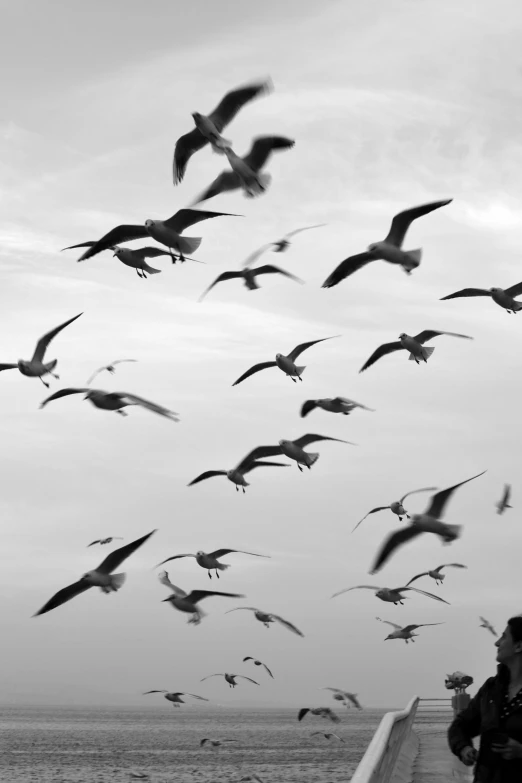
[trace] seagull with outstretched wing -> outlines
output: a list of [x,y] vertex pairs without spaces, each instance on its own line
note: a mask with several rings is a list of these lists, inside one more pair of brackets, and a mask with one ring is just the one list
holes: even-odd
[[325,226],[327,224],[318,224],[316,225],[308,226],[296,229],[288,233],[280,239],[272,243],[273,247],[273,252],[285,252],[289,248],[291,244],[290,239],[294,236],[304,231],[305,231]]
[[398,501],[394,501],[389,505],[381,507],[377,507],[369,511],[357,524],[352,531],[352,534],[362,522],[370,515],[383,510],[390,510],[399,517],[400,522],[405,515],[409,519],[410,517],[403,505],[406,498],[410,495],[422,492],[435,490],[437,487],[429,487],[408,492],[404,495]]
[[214,570],[218,579],[219,577],[219,570],[225,570],[231,566],[219,562],[219,558],[231,553],[240,553],[258,557],[266,558],[271,556],[262,555],[241,550],[229,549],[219,549],[209,553],[203,551],[199,551],[195,554],[181,554],[169,557],[157,565],[158,567],[170,561],[186,557],[194,557],[198,565],[208,570],[208,578],[212,578],[210,571]]
[[514,508],[509,504],[511,493],[511,484],[505,484],[503,494],[500,500],[496,505],[497,510],[497,514],[502,514],[506,508],[511,509]]
[[114,411],[123,416],[129,415],[121,409],[125,407],[132,406],[139,406],[158,414],[168,418],[173,421],[179,422],[178,414],[157,404],[136,395],[125,392],[107,392],[102,390],[92,389],[87,387],[81,388],[71,387],[59,390],[43,400],[39,407],[43,408],[50,402],[74,394],[85,394],[84,399],[88,400],[96,407],[103,410]]
[[494,287],[489,289],[469,288],[463,289],[441,298],[441,301],[466,297],[490,297],[497,305],[506,310],[508,314],[515,314],[522,309],[522,302],[516,301],[514,297],[522,295],[522,282],[505,289]]
[[409,360],[414,360],[418,365],[422,359],[426,364],[428,359],[436,349],[433,347],[424,347],[424,343],[437,336],[445,335],[468,339],[473,339],[472,337],[457,333],[443,331],[429,330],[425,330],[412,337],[405,333],[399,334],[399,341],[381,345],[375,351],[365,363],[359,372],[362,372],[372,365],[379,359],[388,354],[403,349],[409,352]]
[[271,264],[266,264],[259,267],[247,268],[235,271],[228,271],[221,273],[203,293],[198,300],[202,301],[203,299],[214,286],[221,282],[233,279],[241,279],[248,290],[256,290],[260,288],[256,279],[259,275],[272,274],[279,274],[302,284],[304,281],[281,268]]
[[319,707],[315,708],[301,708],[298,713],[298,721],[302,721],[305,715],[309,713],[331,721],[336,723],[340,723],[340,718],[328,707]]
[[191,131],[178,139],[175,146],[173,165],[173,180],[175,185],[181,182],[184,176],[188,162],[192,155],[210,143],[214,152],[223,154],[224,146],[228,146],[232,143],[220,136],[224,129],[235,117],[242,107],[252,100],[271,91],[272,87],[271,79],[265,81],[245,85],[228,92],[210,114],[206,115],[197,112],[191,113],[196,127]]
[[418,574],[408,581],[407,585],[408,585],[420,578],[424,576],[429,576],[435,580],[436,584],[442,584],[443,580],[445,579],[445,575],[441,573],[442,569],[449,567],[454,567],[464,569],[468,566],[458,563],[450,563],[441,565],[434,569]]
[[42,336],[38,341],[31,360],[24,360],[20,359],[17,363],[0,363],[0,371],[12,369],[18,369],[21,374],[27,377],[38,377],[44,385],[49,389],[49,384],[43,380],[43,376],[48,374],[59,380],[59,376],[52,372],[58,363],[56,359],[49,362],[44,362],[45,353],[50,343],[57,334],[80,317],[82,312]]
[[408,275],[421,264],[422,249],[418,249],[406,251],[402,250],[402,245],[409,227],[414,220],[451,203],[452,198],[440,201],[432,202],[400,212],[393,218],[389,232],[386,238],[382,241],[370,244],[367,251],[347,258],[336,267],[323,284],[322,288],[330,288],[336,285],[349,276],[369,263],[376,260],[384,260],[393,264],[400,265]]
[[238,683],[236,682],[237,678],[241,678],[259,686],[258,682],[246,676],[238,674],[222,673],[215,674],[209,675],[199,681],[203,681],[215,676],[223,676],[229,685],[229,687],[234,688]]
[[340,413],[344,415],[349,415],[354,409],[359,408],[369,411],[376,411],[350,399],[342,397],[335,398],[329,398],[306,400],[302,405],[300,413],[301,417],[305,417],[314,409],[319,408],[325,411],[335,413]]
[[294,625],[280,616],[272,613],[267,613],[254,607],[237,607],[224,613],[228,613],[239,610],[246,610],[253,611],[256,619],[264,624],[265,628],[269,628],[271,623],[276,621],[295,634],[304,638],[304,634]]
[[199,607],[197,603],[206,598],[215,596],[239,598],[244,598],[244,595],[218,591],[196,590],[187,593],[182,589],[174,585],[170,580],[167,572],[163,571],[158,576],[160,583],[167,587],[171,590],[171,594],[168,598],[162,600],[168,602],[177,610],[191,615],[188,621],[189,624],[198,625],[205,615]]
[[239,491],[240,485],[244,494],[245,488],[250,485],[245,479],[245,475],[249,472],[258,467],[265,466],[276,466],[287,467],[288,465],[284,463],[266,461],[257,459],[253,456],[256,449],[246,455],[235,468],[227,470],[212,470],[206,471],[195,478],[187,486],[191,486],[213,477],[220,476],[225,476],[229,481],[235,485],[236,491]]
[[260,446],[254,449],[249,455],[252,460],[256,460],[260,458],[282,454],[296,462],[299,470],[302,471],[301,465],[305,465],[309,470],[318,459],[320,455],[317,453],[311,453],[304,450],[306,446],[319,441],[334,441],[344,443],[351,445],[357,445],[350,442],[336,438],[309,433],[294,440],[294,441],[283,439],[279,441],[277,446]]
[[227,739],[217,740],[209,738],[202,738],[200,741],[200,747],[204,746],[207,742],[213,747],[218,747],[227,742],[236,742],[239,740],[233,739]]
[[113,537],[109,537],[101,539],[96,540],[90,543],[87,547],[88,548],[93,545],[98,544],[103,545],[111,543],[114,540],[118,539],[123,540],[123,538],[119,536],[111,536]]
[[[86,242],[65,249],[87,245],[87,249],[77,261],[82,262],[107,249],[115,250],[120,242],[127,242],[139,239],[151,237],[171,251],[172,262],[176,262],[172,251],[178,252],[180,262],[185,261],[185,256],[194,252],[198,249],[201,243],[202,238],[191,238],[182,236],[183,231],[193,225],[205,220],[222,216],[238,216],[225,213],[196,210],[189,207],[178,211],[165,221],[148,219],[142,224],[124,224],[117,226],[95,242]],[[123,256],[117,256],[122,260]]]
[[266,664],[265,664],[259,660],[254,658],[251,656],[247,656],[243,658],[243,662],[249,661],[250,660],[257,666],[263,666],[265,670],[269,675],[271,678],[275,678],[274,677],[271,671]]
[[479,616],[481,623],[479,627],[482,627],[489,631],[496,637],[497,633],[494,628],[488,620],[481,616]]
[[383,601],[402,605],[407,596],[401,594],[406,591],[413,591],[431,598],[435,600],[449,604],[448,602],[438,596],[416,588],[407,586],[392,588],[369,585],[360,585],[344,589],[332,594],[332,598],[353,590],[360,589],[370,589],[374,591],[376,597]]
[[179,697],[183,696],[183,695],[192,697],[199,700],[203,700],[208,702],[209,700],[205,698],[191,693],[185,692],[169,692],[165,690],[151,690],[143,693],[143,695],[147,695],[153,693],[160,693],[164,694],[164,698],[172,703],[172,707],[179,708],[181,704],[185,704],[184,700]]
[[312,731],[310,736],[313,736],[320,735],[329,740],[334,739],[338,740],[339,742],[343,742],[345,741],[336,734],[331,732],[315,731],[313,733]]
[[235,154],[231,147],[225,147],[224,151],[232,169],[223,171],[197,199],[193,202],[192,206],[212,198],[221,193],[238,189],[242,189],[247,197],[253,198],[265,192],[271,182],[271,175],[261,172],[273,151],[293,148],[295,140],[279,136],[264,136],[255,138],[249,153],[242,158]]
[[121,588],[126,578],[126,573],[113,574],[112,572],[118,567],[132,554],[148,540],[155,530],[148,534],[110,553],[97,568],[86,573],[76,582],[64,588],[55,594],[34,616],[39,616],[54,609],[94,586],[98,586],[102,592],[107,594],[115,592]]
[[403,639],[407,644],[409,641],[413,642],[415,641],[414,637],[419,635],[413,632],[419,628],[429,626],[444,624],[444,623],[415,624],[411,624],[404,627],[389,621],[383,620],[378,617],[376,619],[383,623],[387,624],[393,627],[395,630],[386,637],[385,640]]
[[105,371],[109,372],[111,374],[115,374],[115,366],[121,363],[135,362],[138,360],[130,359],[122,359],[113,361],[109,364],[99,368],[93,373],[87,381],[87,385],[88,387],[97,375]]
[[483,475],[486,471],[480,473],[433,495],[425,512],[421,514],[415,514],[411,517],[409,526],[396,531],[387,538],[378,554],[370,573],[374,574],[378,572],[398,547],[424,533],[432,533],[438,535],[444,543],[450,543],[460,536],[462,527],[458,525],[445,523],[441,519],[444,513],[445,507],[454,491],[465,484]]
[[363,709],[358,699],[358,694],[345,691],[341,689],[330,687],[324,687],[320,689],[325,689],[334,692],[333,698],[338,701],[341,701],[348,708],[350,703],[359,710]]
[[265,369],[277,366],[284,374],[291,378],[293,382],[297,382],[296,378],[302,381],[301,376],[307,366],[297,366],[295,363],[298,357],[306,350],[316,344],[331,339],[335,339],[341,335],[337,335],[332,337],[322,338],[297,345],[287,356],[277,352],[275,357],[275,361],[264,362],[253,366],[237,379],[232,385],[235,386],[254,374]]

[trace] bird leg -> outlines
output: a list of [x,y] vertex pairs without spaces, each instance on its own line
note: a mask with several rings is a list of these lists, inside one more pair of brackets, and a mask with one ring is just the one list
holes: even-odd
[[219,572],[216,568],[215,571],[215,573],[217,578],[221,578],[219,576]]
[[48,383],[44,381],[42,377],[40,376],[38,376],[43,384],[44,384],[45,387],[49,389],[50,387]]
[[186,260],[181,250],[179,250],[179,259],[181,263],[184,263]]
[[302,468],[300,464],[298,462],[297,465],[298,469],[302,472],[303,469]]
[[295,378],[293,376],[289,376],[294,383],[296,383],[297,382]]
[[207,572],[209,578],[211,579],[212,577],[209,569]]
[[242,490],[243,494],[246,492],[245,487],[242,487]]
[[125,417],[129,415],[128,414],[122,410],[120,409],[115,412],[120,415]]
[[302,380],[301,376],[297,376],[300,382],[302,382]]
[[239,489],[238,485],[235,485],[236,492],[240,491],[239,490]]

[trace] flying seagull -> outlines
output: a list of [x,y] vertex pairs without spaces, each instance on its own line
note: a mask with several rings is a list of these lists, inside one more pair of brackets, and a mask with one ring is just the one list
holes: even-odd
[[310,736],[320,735],[329,740],[334,739],[334,738],[341,742],[345,741],[337,735],[337,734],[329,732],[318,731],[314,731],[313,733],[312,731]]
[[333,698],[344,703],[347,708],[351,702],[357,709],[361,710],[363,709],[359,702],[356,694],[349,692],[345,691],[341,689],[329,687],[321,688],[335,692]]
[[192,697],[199,700],[210,701],[205,698],[191,693],[185,692],[169,692],[165,690],[151,690],[142,694],[144,695],[155,693],[160,693],[164,694],[164,698],[172,703],[172,707],[179,708],[182,703],[184,705],[185,701],[179,697],[183,696],[183,695]]
[[45,353],[49,344],[58,333],[82,315],[82,312],[44,335],[38,341],[33,355],[30,360],[19,359],[17,363],[0,363],[0,371],[18,368],[19,372],[27,377],[38,377],[45,386],[49,389],[49,384],[43,380],[43,376],[48,374],[57,379],[60,377],[52,372],[56,366],[58,360],[53,360],[44,364],[44,359]]
[[424,330],[413,337],[405,333],[399,334],[399,341],[385,344],[378,347],[358,372],[362,372],[372,365],[379,359],[387,354],[403,349],[409,352],[409,360],[414,360],[418,365],[422,359],[426,364],[428,359],[436,349],[432,347],[423,348],[423,344],[436,336],[445,335],[468,339],[474,339],[466,335],[450,332],[431,330]]
[[105,371],[109,372],[111,375],[115,373],[115,366],[121,363],[135,362],[138,360],[130,359],[122,359],[113,361],[109,364],[99,368],[93,373],[87,381],[87,385],[88,387],[97,375]]
[[205,220],[221,216],[237,216],[226,213],[202,211],[189,208],[180,210],[165,221],[148,219],[142,225],[136,224],[123,224],[112,229],[94,244],[86,243],[89,247],[77,261],[82,262],[107,249],[113,249],[121,242],[126,242],[144,238],[151,237],[161,244],[178,253],[181,261],[185,261],[185,256],[194,252],[198,249],[201,243],[201,238],[192,238],[181,236],[182,232],[189,227]]
[[275,357],[275,361],[265,362],[254,365],[235,381],[232,385],[236,386],[250,376],[262,370],[273,367],[277,367],[295,382],[297,377],[302,382],[301,374],[307,368],[304,366],[296,366],[295,361],[305,350],[318,343],[326,340],[333,339],[341,335],[337,335],[332,337],[322,338],[297,345],[287,356],[277,352]]
[[393,218],[389,232],[386,238],[382,241],[370,244],[367,251],[347,258],[336,267],[323,284],[322,288],[331,288],[370,262],[377,260],[384,260],[402,267],[406,273],[410,274],[412,270],[419,266],[422,254],[422,249],[418,249],[407,251],[402,250],[402,246],[409,227],[414,220],[451,203],[452,199],[441,200],[405,210],[399,213]]
[[401,522],[404,515],[409,519],[411,517],[407,513],[403,505],[404,500],[410,495],[421,492],[430,491],[437,489],[436,487],[429,487],[411,491],[402,496],[399,501],[393,501],[389,506],[377,507],[368,512],[357,524],[352,531],[353,533],[361,523],[370,515],[377,512],[388,509],[398,516]]
[[497,510],[497,514],[502,514],[506,508],[512,509],[512,507],[509,503],[511,492],[511,484],[504,484],[504,491],[501,499],[496,506]]
[[192,115],[196,127],[191,131],[178,139],[175,146],[173,165],[173,180],[175,185],[182,181],[190,157],[209,143],[215,152],[223,154],[223,146],[231,145],[230,141],[222,138],[221,134],[224,128],[232,121],[243,106],[255,98],[272,90],[271,80],[261,82],[242,86],[227,93],[213,111],[206,116],[194,111]]
[[227,742],[235,742],[239,741],[235,739],[230,739],[216,740],[209,738],[203,738],[200,742],[200,747],[201,747],[207,743],[209,743],[214,747],[218,747]]
[[198,301],[202,301],[211,289],[220,282],[222,282],[233,279],[242,279],[247,290],[256,290],[260,288],[256,280],[257,275],[272,274],[280,274],[299,283],[305,283],[301,279],[282,269],[272,264],[266,264],[262,266],[252,268],[248,267],[242,270],[234,271],[228,271],[221,273],[203,293],[200,297]]
[[103,545],[111,543],[114,540],[118,539],[123,540],[123,538],[118,536],[114,536],[112,537],[108,537],[103,539],[99,539],[92,542],[87,546],[87,548],[93,545],[98,544]]
[[247,656],[243,658],[243,662],[249,661],[249,660],[253,661],[254,665],[259,666],[263,666],[264,668],[271,678],[274,678],[272,673],[270,669],[262,662],[250,656]]
[[215,676],[223,676],[231,688],[235,688],[237,684],[236,679],[240,677],[257,685],[259,685],[259,683],[252,679],[243,675],[226,673],[219,673],[215,674],[209,675],[199,681],[203,681]]
[[328,707],[318,707],[316,708],[301,708],[298,713],[298,721],[302,721],[306,714],[316,715],[322,718],[328,719],[335,723],[340,723],[340,718]]
[[319,408],[332,413],[340,413],[344,415],[349,415],[354,409],[359,408],[369,411],[376,411],[350,399],[342,397],[335,398],[330,398],[307,400],[302,404],[300,414],[303,418],[316,408]]
[[265,192],[271,182],[271,175],[261,172],[271,154],[275,150],[288,149],[294,147],[295,141],[286,137],[276,136],[263,136],[255,138],[249,152],[242,158],[236,155],[231,147],[225,147],[224,150],[232,170],[224,170],[197,199],[193,202],[192,206],[212,198],[221,193],[238,189],[242,189],[247,197],[253,198]]
[[522,302],[516,300],[513,298],[522,294],[522,283],[518,283],[506,289],[495,287],[489,289],[471,288],[463,289],[441,298],[441,301],[465,297],[483,297],[487,296],[492,298],[495,303],[507,311],[508,314],[515,314],[522,309]]
[[395,605],[399,604],[403,605],[403,601],[408,597],[401,594],[405,591],[413,591],[442,602],[449,604],[448,602],[438,596],[416,588],[406,586],[394,588],[382,587],[366,585],[360,585],[348,588],[347,588],[337,592],[331,596],[332,598],[355,589],[370,589],[375,591],[376,597],[383,601],[392,603]]
[[414,637],[419,635],[413,632],[418,628],[423,627],[444,624],[442,623],[416,624],[411,624],[404,627],[389,621],[382,620],[381,618],[377,617],[376,619],[393,627],[395,630],[386,637],[385,640],[403,639],[407,643],[410,641],[414,642],[415,641]]
[[61,605],[94,586],[98,586],[105,593],[115,592],[121,588],[126,578],[126,573],[111,574],[118,567],[156,531],[154,530],[148,534],[110,553],[97,568],[86,573],[76,582],[64,588],[55,594],[34,616],[41,615]]
[[495,636],[497,636],[497,633],[494,628],[488,620],[481,616],[479,616],[481,623],[479,627],[482,627],[488,630]]
[[291,623],[280,616],[270,613],[264,612],[254,607],[237,607],[224,613],[228,613],[239,610],[248,610],[253,611],[256,619],[264,624],[266,628],[270,628],[269,624],[276,621],[295,634],[304,637],[304,634]]
[[[112,245],[104,249],[113,251],[113,257],[116,257],[125,265],[135,269],[137,276],[143,279],[147,279],[147,274],[156,274],[162,271],[147,264],[146,259],[162,256],[169,256],[175,264],[176,260],[170,251],[164,250],[160,248],[150,246],[137,249],[124,248],[117,245]],[[97,241],[87,241],[62,249],[67,250],[86,247],[91,248],[97,244]]]
[[468,567],[462,564],[456,563],[450,563],[441,565],[434,569],[423,572],[417,575],[410,579],[407,585],[409,585],[414,581],[424,576],[429,576],[435,580],[436,584],[442,584],[443,580],[445,579],[445,575],[441,573],[442,569],[449,567],[454,567],[466,569]]
[[301,232],[325,226],[327,224],[316,224],[318,225],[309,226],[296,229],[288,233],[282,238],[278,240],[273,243],[273,252],[285,252],[289,248],[291,244],[290,239]]
[[244,457],[235,468],[228,470],[212,470],[204,472],[190,482],[187,486],[191,486],[207,479],[218,476],[224,476],[235,485],[238,492],[241,485],[244,494],[245,492],[245,487],[250,485],[245,479],[245,474],[260,466],[278,466],[287,467],[288,465],[284,463],[273,462],[257,460],[252,456],[257,448]]
[[91,389],[87,387],[83,388],[75,388],[71,387],[62,389],[54,393],[41,402],[40,409],[44,408],[51,401],[67,396],[75,394],[85,394],[84,399],[87,399],[97,408],[110,411],[114,411],[123,416],[129,415],[121,409],[125,407],[137,405],[170,419],[179,423],[178,414],[163,407],[157,404],[135,395],[125,392],[108,392],[101,390]]
[[301,465],[305,465],[309,470],[321,455],[304,451],[304,448],[312,443],[325,440],[346,443],[350,445],[356,445],[350,442],[331,437],[314,434],[307,434],[298,438],[293,441],[284,439],[280,440],[277,446],[260,446],[254,449],[249,455],[252,460],[267,456],[274,456],[279,454],[283,454],[287,457],[296,461],[298,469],[302,471]]
[[421,514],[414,514],[411,518],[409,526],[396,531],[389,536],[384,543],[378,555],[370,573],[374,574],[378,572],[398,547],[423,533],[433,533],[437,535],[446,543],[450,543],[460,536],[462,526],[446,523],[441,521],[446,504],[455,490],[466,483],[483,475],[485,471],[433,495],[425,512]]
[[190,624],[198,625],[205,615],[198,605],[199,601],[207,597],[218,596],[238,598],[244,598],[244,595],[217,591],[197,590],[192,591],[188,594],[183,590],[170,582],[167,571],[164,571],[159,574],[159,581],[173,592],[168,598],[162,600],[170,602],[172,606],[178,610],[192,615],[187,622]]
[[208,570],[208,578],[212,578],[210,571],[215,569],[215,574],[219,579],[219,570],[225,570],[231,566],[219,562],[219,558],[231,553],[240,553],[260,557],[270,557],[265,555],[261,555],[241,550],[227,549],[219,549],[209,553],[199,551],[195,554],[183,554],[172,556],[161,562],[156,567],[173,560],[186,557],[194,557],[198,565]]

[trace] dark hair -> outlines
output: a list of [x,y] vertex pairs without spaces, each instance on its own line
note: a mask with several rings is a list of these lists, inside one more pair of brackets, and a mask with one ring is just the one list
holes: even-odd
[[509,626],[514,643],[515,642],[522,642],[522,615],[512,617],[507,621],[507,625]]

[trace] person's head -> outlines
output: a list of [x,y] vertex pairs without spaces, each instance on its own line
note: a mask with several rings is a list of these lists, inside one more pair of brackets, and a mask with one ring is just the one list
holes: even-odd
[[495,643],[497,650],[497,662],[508,665],[518,659],[522,662],[522,615],[513,617],[508,620],[507,625],[503,633]]

